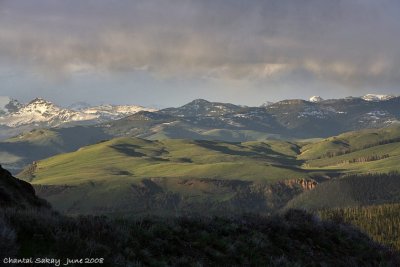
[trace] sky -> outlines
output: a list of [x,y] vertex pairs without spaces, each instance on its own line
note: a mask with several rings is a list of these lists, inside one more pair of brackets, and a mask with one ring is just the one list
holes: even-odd
[[144,0],[82,0],[76,1],[54,0],[0,0],[0,95],[13,97],[22,101],[28,101],[36,97],[42,97],[63,105],[84,101],[89,103],[134,104],[157,107],[178,106],[197,98],[246,105],[259,105],[266,101],[275,101],[292,98],[307,98],[314,95],[330,98],[363,95],[369,93],[400,95],[400,1],[396,0]]

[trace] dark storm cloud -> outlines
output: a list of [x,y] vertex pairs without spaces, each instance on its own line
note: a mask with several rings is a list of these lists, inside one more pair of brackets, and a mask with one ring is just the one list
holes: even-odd
[[400,81],[400,23],[398,19],[400,12],[400,2],[387,0],[252,0],[150,0],[134,1],[112,0],[60,1],[48,0],[26,1],[0,1],[0,56],[8,62],[24,65],[31,65],[48,73],[62,76],[70,73],[83,71],[126,72],[137,70],[147,70],[153,74],[168,77],[182,76],[199,77],[211,77],[227,79],[277,80],[282,79],[310,79],[340,83],[356,87],[365,85],[392,86]]

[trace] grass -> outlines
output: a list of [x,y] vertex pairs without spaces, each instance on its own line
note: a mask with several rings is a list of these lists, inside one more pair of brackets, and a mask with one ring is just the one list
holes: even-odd
[[326,156],[328,152],[333,153],[339,153],[347,151],[354,151],[361,150],[369,146],[376,145],[383,141],[398,138],[400,137],[400,126],[394,126],[386,128],[378,129],[367,129],[359,131],[355,131],[342,134],[337,136],[331,137],[315,143],[311,143],[302,147],[301,155],[299,155],[299,159],[309,160],[316,159]]
[[[305,169],[309,168],[314,170],[319,169],[323,171],[326,169],[335,170],[335,169],[343,173],[387,173],[400,170],[400,166],[398,164],[400,161],[400,142],[392,143],[375,146],[339,156],[306,161],[304,165]],[[365,158],[375,156],[382,156],[386,155],[387,157],[378,160],[363,162],[351,162],[352,160]]]
[[[137,138],[118,138],[81,148],[77,151],[56,156],[43,160],[21,174],[20,178],[25,178],[38,188],[38,193],[59,210],[70,214],[81,213],[87,214],[104,212],[110,214],[125,212],[132,214],[140,214],[155,209],[157,214],[166,212],[181,213],[193,212],[200,213],[228,213],[232,211],[243,212],[250,205],[257,211],[268,213],[274,208],[280,207],[290,196],[301,192],[300,186],[293,186],[284,184],[275,186],[279,181],[309,178],[313,171],[305,171],[300,168],[301,162],[295,159],[299,149],[296,144],[281,141],[236,143],[200,140],[185,140],[173,139],[154,141]],[[279,191],[279,195],[273,196],[272,191]],[[51,186],[40,190],[41,185]]]
[[[232,142],[175,139],[153,140],[125,137],[118,138],[81,148],[74,152],[59,155],[40,161],[34,166],[19,175],[36,186],[46,185],[54,188],[39,191],[39,195],[45,198],[59,210],[68,213],[97,213],[107,210],[108,214],[126,211],[130,213],[145,213],[147,209],[153,208],[162,213],[166,211],[176,213],[194,210],[199,213],[208,212],[206,208],[215,213],[240,207],[242,211],[249,209],[255,212],[265,209],[266,213],[282,206],[284,202],[294,197],[298,207],[299,203],[312,206],[316,203],[333,203],[337,205],[357,205],[359,201],[352,199],[352,193],[347,191],[353,186],[352,180],[323,183],[310,193],[306,192],[297,197],[303,190],[297,186],[291,186],[296,179],[314,179],[320,182],[329,177],[336,177],[346,174],[389,173],[393,171],[400,171],[400,142],[392,141],[400,136],[400,131],[398,127],[378,130],[364,130],[358,133],[353,132],[311,143],[270,140],[266,141]],[[344,145],[350,151],[342,155],[321,158],[319,150],[328,148],[341,152]],[[318,201],[314,195],[310,199],[307,194],[317,194],[323,201]],[[364,158],[376,160],[357,162]],[[270,195],[276,193],[276,198]]]
[[121,172],[130,175],[121,175],[130,181],[151,177],[169,177],[233,179],[273,181],[281,180],[283,176],[287,179],[295,177],[306,177],[306,173],[292,165],[295,160],[295,146],[289,143],[275,141],[270,144],[260,142],[238,143],[233,143],[206,141],[169,140],[151,141],[135,138],[119,138],[91,146],[85,147],[75,152],[60,155],[45,160],[39,161],[35,173],[35,178],[31,183],[36,184],[80,184],[89,180],[106,181],[119,177]]
[[[177,178],[181,177],[190,178],[200,178],[233,179],[271,182],[298,177],[309,177],[316,172],[322,174],[331,172],[342,173],[364,173],[375,172],[386,173],[399,170],[398,162],[400,158],[400,142],[381,144],[377,143],[400,136],[400,128],[396,127],[378,130],[364,130],[358,133],[354,132],[344,134],[321,141],[308,144],[296,143],[281,141],[254,141],[239,143],[235,142],[199,141],[175,139],[155,140],[151,141],[137,138],[119,138],[98,144],[85,147],[75,152],[59,155],[39,162],[32,183],[57,185],[62,184],[77,184],[84,183],[89,180],[99,181],[116,180],[122,176],[128,181],[132,182],[151,177]],[[363,157],[388,155],[386,158],[368,162],[350,162]],[[348,152],[342,155],[320,158],[327,151],[341,151],[345,146]]]

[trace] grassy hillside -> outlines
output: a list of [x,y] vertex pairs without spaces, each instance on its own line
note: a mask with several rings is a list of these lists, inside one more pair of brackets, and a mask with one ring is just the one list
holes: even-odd
[[[59,210],[69,213],[109,213],[117,214],[126,212],[144,215],[148,210],[153,210],[157,213],[180,214],[188,212],[203,213],[228,213],[234,211],[270,212],[285,206],[318,208],[323,207],[339,207],[352,205],[384,203],[400,200],[396,198],[396,192],[383,199],[371,199],[369,191],[375,190],[376,178],[342,177],[351,174],[386,173],[400,170],[400,141],[400,127],[393,127],[379,130],[366,130],[344,134],[324,140],[301,142],[288,142],[275,140],[243,142],[244,143],[200,140],[186,140],[176,139],[150,140],[122,137],[84,147],[74,152],[63,154],[39,161],[22,172],[19,176],[35,185],[40,195],[48,200]],[[337,145],[346,144],[347,152],[322,156],[321,152],[330,147],[335,151],[341,151]],[[381,178],[381,183],[397,186],[397,178],[389,176]],[[354,189],[366,187],[361,193],[363,198],[359,199]],[[315,187],[316,182],[320,183],[315,190],[298,195],[304,191]],[[376,190],[380,197],[386,193]],[[335,178],[327,183],[323,181]]]
[[388,127],[390,128],[364,130],[356,132],[345,133],[341,135],[323,140],[302,145],[301,152],[296,159],[303,160],[303,168],[308,169],[324,171],[328,170],[336,172],[340,174],[357,174],[380,173],[387,173],[400,171],[400,167],[397,162],[400,162],[400,127]]
[[34,175],[33,184],[47,184],[51,185],[64,184],[78,184],[92,180],[99,181],[108,181],[122,175],[124,179],[128,178],[133,181],[145,178],[165,177],[170,178],[206,178],[252,180],[273,181],[298,177],[306,177],[307,173],[296,167],[298,163],[295,158],[297,146],[291,143],[275,141],[270,143],[257,142],[239,143],[231,143],[211,141],[167,140],[152,141],[136,138],[119,138],[82,148],[75,152],[64,154],[43,160],[38,162]]
[[340,174],[341,178],[332,180],[318,185],[315,190],[298,195],[288,203],[286,207],[298,207],[310,209],[331,208],[388,203],[393,203],[400,202],[400,176],[398,173],[400,170],[400,127],[396,126],[382,129],[372,129],[346,133],[302,146],[301,152],[297,158],[300,160],[304,160],[303,167],[307,169],[324,171],[329,170]]
[[340,135],[328,138],[318,142],[309,144],[302,147],[301,155],[299,155],[299,159],[309,160],[312,159],[324,158],[337,156],[343,154],[352,152],[374,146],[380,145],[385,143],[400,142],[400,126],[394,126],[392,127],[377,129],[368,129],[344,133]]
[[336,170],[345,173],[351,173],[355,174],[360,173],[387,173],[400,170],[400,166],[398,164],[400,161],[400,142],[394,143],[376,146],[370,148],[359,150],[355,152],[334,157],[315,160],[307,161],[304,166],[313,169],[319,169],[322,171],[325,169]]
[[126,212],[142,214],[152,208],[159,212],[178,213],[187,212],[228,213],[232,210],[245,212],[249,210],[268,212],[277,207],[281,206],[294,195],[302,192],[301,180],[308,180],[317,173],[302,170],[296,156],[300,150],[296,144],[280,141],[233,143],[211,141],[169,140],[153,141],[136,138],[118,138],[82,148],[77,151],[42,160],[24,171],[18,176],[36,185],[39,195],[50,201],[57,209],[70,213],[83,213],[100,212],[115,213]]

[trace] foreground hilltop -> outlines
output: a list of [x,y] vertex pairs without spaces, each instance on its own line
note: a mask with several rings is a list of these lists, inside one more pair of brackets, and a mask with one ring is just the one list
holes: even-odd
[[[65,217],[37,204],[38,200],[29,186],[13,177],[6,170],[0,169],[1,192],[2,208],[0,212],[0,257],[11,263],[17,263],[18,259],[27,263],[43,263],[56,259],[61,260],[50,264],[64,263],[67,258],[83,258],[90,257],[107,266],[158,266],[162,265],[173,266],[201,265],[218,266],[224,265],[235,266],[255,265],[264,266],[303,266],[307,265],[348,266],[399,266],[399,257],[389,250],[375,243],[364,234],[349,226],[319,219],[302,211],[291,210],[282,215],[267,217],[252,215],[227,218],[213,218],[203,217],[159,219],[131,220],[121,219],[115,220],[104,217]],[[7,207],[3,207],[4,199],[8,199]],[[21,200],[25,206],[20,205]],[[24,193],[25,197],[19,194]]]
[[46,207],[49,205],[44,201],[37,197],[33,188],[31,184],[13,177],[10,172],[4,169],[0,166],[0,206],[3,208],[9,207],[26,208],[35,208]]

